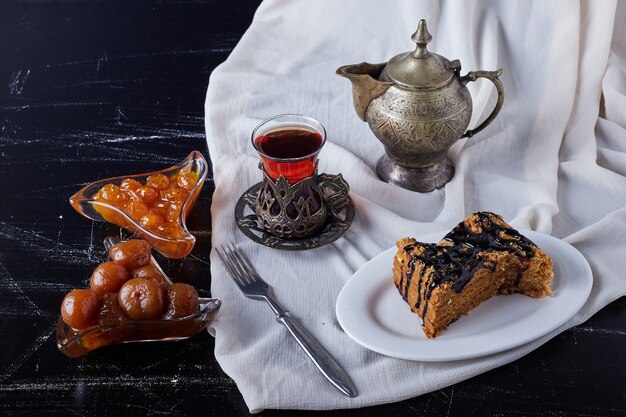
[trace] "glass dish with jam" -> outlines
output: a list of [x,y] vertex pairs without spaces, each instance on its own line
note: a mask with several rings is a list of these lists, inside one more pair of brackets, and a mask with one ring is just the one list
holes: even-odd
[[104,346],[132,342],[181,340],[192,336],[205,329],[216,316],[221,304],[219,299],[199,297],[195,289],[188,284],[172,282],[151,255],[150,246],[144,241],[135,239],[124,241],[115,237],[107,237],[104,242],[111,259],[99,265],[91,275],[89,288],[75,289],[66,294],[61,305],[61,316],[57,325],[57,345],[60,351],[70,357],[77,357]]
[[146,241],[156,250],[168,258],[181,258],[190,253],[195,243],[195,237],[187,230],[186,219],[198,197],[208,172],[208,164],[200,152],[194,150],[185,159],[175,166],[159,171],[136,175],[122,176],[96,181],[84,187],[70,198],[70,204],[82,215],[92,220],[109,222],[130,230]]

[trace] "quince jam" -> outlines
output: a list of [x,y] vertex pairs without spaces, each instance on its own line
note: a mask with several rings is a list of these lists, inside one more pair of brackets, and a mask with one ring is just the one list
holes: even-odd
[[[121,210],[149,231],[170,238],[181,238],[182,232],[180,221],[182,207],[190,192],[198,180],[197,173],[190,171],[182,170],[168,176],[161,173],[150,175],[143,184],[132,178],[124,179],[119,185],[113,184],[107,184],[100,189],[94,197],[95,201],[113,206]],[[102,207],[95,207],[106,221],[125,227],[128,223],[120,214]]]

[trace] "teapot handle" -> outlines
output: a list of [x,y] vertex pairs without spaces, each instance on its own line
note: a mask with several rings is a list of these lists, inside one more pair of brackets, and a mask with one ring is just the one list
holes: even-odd
[[493,82],[496,88],[498,95],[498,99],[494,109],[486,119],[474,129],[469,129],[461,136],[470,138],[475,134],[482,130],[493,121],[500,111],[504,101],[504,89],[498,77],[503,73],[501,68],[495,71],[472,71],[461,78],[461,82],[465,85],[470,81],[475,81],[479,78],[486,78]]

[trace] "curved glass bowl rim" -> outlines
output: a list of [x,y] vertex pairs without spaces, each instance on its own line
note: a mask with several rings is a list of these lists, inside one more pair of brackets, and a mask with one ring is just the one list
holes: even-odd
[[[200,308],[198,312],[188,316],[172,319],[144,320],[125,320],[117,323],[103,324],[96,325],[79,331],[70,327],[60,317],[57,325],[57,329],[68,329],[77,333],[68,337],[68,331],[66,330],[61,334],[57,331],[57,344],[60,349],[76,340],[97,332],[107,332],[119,328],[128,328],[137,326],[144,327],[152,324],[154,325],[161,324],[165,321],[168,323],[172,323],[194,321],[202,322],[206,320],[209,314],[218,309],[221,305],[221,300],[214,298],[199,298],[200,304]],[[154,339],[125,340],[109,344],[111,345],[125,343],[149,341],[159,341],[168,340],[168,338],[156,338]],[[175,339],[178,337],[174,337],[170,339]],[[181,338],[186,338],[186,335]]]
[[[89,183],[82,188],[70,198],[70,203],[74,208],[74,202],[80,203],[83,202],[91,205],[104,207],[113,211],[121,215],[135,227],[143,233],[155,239],[162,241],[173,242],[188,241],[194,243],[196,239],[187,229],[186,222],[185,210],[191,198],[204,184],[208,171],[208,165],[203,155],[198,151],[192,151],[188,156],[176,165],[161,170],[138,174],[125,175],[108,178]],[[181,208],[178,220],[184,235],[179,238],[168,237],[154,232],[146,228],[121,209],[115,206],[106,203],[95,201],[93,195],[87,196],[84,191],[92,187],[99,189],[105,185],[129,178],[146,177],[158,173],[167,173],[180,170],[185,166],[196,161],[199,167],[198,172],[198,179],[196,183],[189,192],[188,196]],[[81,214],[95,221],[107,221],[103,219],[95,219],[86,215],[81,212]]]

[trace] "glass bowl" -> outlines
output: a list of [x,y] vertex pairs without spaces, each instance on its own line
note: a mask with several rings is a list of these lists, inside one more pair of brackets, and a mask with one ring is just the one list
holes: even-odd
[[[141,321],[129,320],[116,323],[98,325],[79,331],[70,327],[60,318],[57,325],[57,348],[68,357],[78,357],[101,347],[116,344],[135,342],[162,341],[172,341],[186,339],[205,329],[215,318],[221,305],[221,300],[212,298],[199,298],[199,307],[198,312],[190,316],[174,319],[146,320]],[[104,242],[107,251],[115,244],[123,241],[117,237],[107,237]],[[165,278],[172,285],[171,280],[160,267],[154,258],[151,258],[151,263]]]
[[[199,151],[193,151],[180,163],[167,169],[143,174],[122,176],[105,179],[94,182],[84,187],[70,198],[70,203],[79,213],[88,218],[97,221],[105,221],[126,228],[145,240],[156,250],[168,258],[182,258],[191,252],[196,240],[186,227],[186,219],[194,204],[201,190],[208,172],[208,165],[205,159]],[[192,173],[195,177],[196,181],[181,206],[175,224],[174,235],[167,235],[147,228],[124,209],[95,198],[99,190],[105,186],[111,184],[118,186],[126,179],[132,179],[144,184],[150,175],[163,174],[169,177],[184,171]]]

